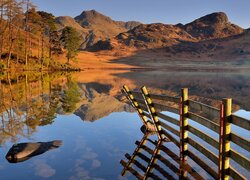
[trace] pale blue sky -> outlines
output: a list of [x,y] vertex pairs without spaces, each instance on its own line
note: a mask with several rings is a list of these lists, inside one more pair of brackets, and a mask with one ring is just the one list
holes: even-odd
[[226,13],[229,17],[230,21],[241,26],[245,28],[250,28],[250,0],[30,0],[37,5],[40,10],[42,10],[53,13],[54,15],[59,16],[66,15],[74,17],[80,14],[84,10],[89,10],[94,9],[110,17],[115,20],[121,20],[125,21],[132,20],[140,21],[144,23],[148,23],[159,22],[170,24],[183,23],[187,23],[192,21],[197,18],[210,13],[215,12],[222,11]]

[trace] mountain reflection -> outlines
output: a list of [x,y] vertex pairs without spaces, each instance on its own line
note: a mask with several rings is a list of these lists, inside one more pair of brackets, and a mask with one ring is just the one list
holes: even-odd
[[[193,97],[198,101],[202,101],[207,104],[212,104],[215,106],[217,106],[210,101],[213,100],[219,100],[219,101],[223,98],[233,98],[233,104],[237,105],[244,109],[248,111],[250,110],[250,93],[250,75],[249,70],[243,71],[226,72],[222,71],[200,71],[202,72],[191,70],[181,71],[173,71],[170,69],[167,70],[157,71],[130,72],[117,75],[122,78],[132,79],[140,87],[142,86],[153,87],[156,89],[167,90],[170,92],[180,94],[180,89],[185,87],[189,88],[189,95]],[[160,90],[155,93],[160,93]],[[133,87],[130,88],[133,89]],[[152,92],[152,90],[149,91]]]
[[248,111],[249,105],[250,78],[248,74],[244,73],[233,74],[227,73],[191,72],[151,71],[106,70],[86,70],[81,72],[73,73],[58,72],[58,73],[33,72],[21,73],[6,73],[0,75],[0,145],[5,144],[6,141],[16,142],[23,137],[30,137],[36,131],[38,126],[45,126],[53,123],[58,114],[63,115],[74,114],[83,120],[92,122],[109,115],[114,112],[131,112],[134,110],[126,103],[124,95],[121,92],[121,88],[124,84],[128,85],[132,89],[137,89],[143,85],[147,85],[150,92],[158,94],[164,94],[172,96],[178,96],[182,87],[190,87],[190,97],[195,100],[200,101],[215,106],[219,105],[222,98],[227,97],[232,97],[234,104],[234,111],[242,107]]
[[[113,95],[112,92],[114,89],[111,84],[103,84],[104,81],[96,82],[95,76],[89,77],[88,82],[85,82],[79,74],[63,73],[30,73],[16,74],[6,73],[0,77],[0,144],[4,144],[6,141],[17,142],[20,137],[29,137],[36,131],[38,126],[45,126],[53,123],[58,113],[59,114],[71,114],[73,113],[85,121],[94,121],[106,116],[113,112],[130,111],[132,110],[126,103],[119,101],[120,97]],[[111,78],[109,76],[105,76],[107,78]]]

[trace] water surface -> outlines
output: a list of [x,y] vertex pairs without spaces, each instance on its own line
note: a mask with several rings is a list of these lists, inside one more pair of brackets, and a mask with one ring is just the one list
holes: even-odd
[[[179,95],[181,88],[188,87],[191,96],[213,104],[225,97],[232,97],[235,105],[235,110],[241,109],[238,114],[249,119],[249,106],[250,78],[249,73],[193,72],[149,71],[107,71],[90,70],[77,73],[57,73],[51,74],[45,73],[3,74],[0,78],[0,89],[0,179],[17,179],[21,177],[25,179],[122,179],[121,172],[123,168],[120,164],[120,160],[124,158],[124,153],[132,153],[136,147],[133,142],[141,139],[143,135],[140,129],[142,124],[138,116],[127,103],[120,90],[123,84],[127,84],[132,89],[146,85],[155,92]],[[4,158],[8,151],[14,143],[46,142],[60,139],[64,143],[59,148],[50,150],[20,163],[10,163]],[[129,179],[134,179],[129,173],[125,177]],[[243,132],[242,136],[249,138],[247,134]],[[238,132],[242,130],[232,129]]]

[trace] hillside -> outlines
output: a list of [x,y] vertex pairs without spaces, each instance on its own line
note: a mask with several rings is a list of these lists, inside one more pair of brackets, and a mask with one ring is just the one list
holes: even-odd
[[197,19],[194,21],[183,26],[180,25],[181,29],[182,28],[191,35],[199,40],[203,40],[221,38],[227,37],[239,34],[243,32],[243,28],[240,27],[234,24],[230,23],[226,14],[222,12],[218,12],[216,13],[212,13]]
[[212,60],[212,59],[231,60],[239,60],[250,59],[250,30],[244,30],[246,31],[242,33],[237,35],[231,36],[224,38],[204,41],[196,42],[185,42],[178,44],[178,45],[166,48],[167,53],[170,54],[177,54],[177,58],[179,56],[184,56],[188,57],[192,56],[198,58],[202,56]]
[[119,42],[124,44],[130,47],[143,48],[157,48],[161,47],[170,46],[179,43],[179,41],[195,41],[196,39],[192,37],[192,36],[182,29],[173,25],[168,25],[157,23],[159,24],[156,24],[140,25],[133,29],[125,33],[123,33],[119,34],[116,38]]
[[[106,53],[115,54],[122,50],[125,52],[131,52],[131,56],[126,58],[123,57],[116,61],[126,63],[132,65],[137,65],[142,66],[143,64],[151,66],[154,63],[149,63],[155,59],[154,62],[167,63],[167,60],[197,60],[201,59],[206,60],[239,60],[250,59],[250,40],[249,29],[245,30],[237,25],[231,23],[225,13],[220,12],[207,15],[197,19],[185,25],[180,24],[174,25],[168,25],[159,23],[155,24],[142,24],[126,32],[121,33],[111,40],[105,41],[100,41],[91,47],[95,51],[110,50]],[[152,60],[146,61],[147,57]],[[131,62],[127,62],[132,58]]]
[[130,47],[133,46],[137,48],[142,48],[144,49],[153,48],[170,47],[174,45],[179,44],[183,42],[198,42],[208,40],[228,37],[240,34],[244,32],[244,30],[238,26],[230,23],[225,13],[218,12],[220,13],[213,13],[200,18],[192,22],[185,25],[178,24],[176,25],[156,24],[140,25],[133,29],[128,31],[129,32],[119,34],[116,38],[119,42],[126,45]]
[[124,21],[115,21],[108,17],[94,10],[89,10],[91,11],[84,11],[78,16],[74,18],[66,16],[58,17],[57,16],[56,21],[58,24],[59,28],[62,27],[69,26],[74,28],[80,33],[82,38],[81,44],[81,49],[83,49],[87,48],[91,46],[100,40],[107,40],[112,38],[122,32],[125,32],[137,26],[142,23],[134,21],[122,22]]
[[73,28],[76,29],[79,34],[81,38],[81,47],[84,48],[86,47],[86,43],[88,42],[89,34],[90,33],[88,29],[84,28],[79,24],[75,21],[75,19],[69,16],[60,16],[55,19],[55,20],[58,26],[59,31],[63,29],[64,27],[68,26]]
[[59,16],[58,18],[57,16],[55,20],[58,26],[58,28],[59,30],[67,26],[73,27],[75,29],[81,34],[83,33],[87,33],[87,30],[85,29],[77,23],[74,19],[75,18],[73,18],[69,16]]

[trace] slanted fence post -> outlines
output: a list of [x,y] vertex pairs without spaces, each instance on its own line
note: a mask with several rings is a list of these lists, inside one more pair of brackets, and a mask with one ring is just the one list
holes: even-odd
[[230,142],[231,124],[232,106],[232,99],[230,98],[226,99],[223,99],[223,104],[221,108],[221,112],[220,133],[220,154],[219,161],[220,159],[219,166],[219,179],[229,179],[229,175],[230,159]]
[[129,88],[125,85],[123,87],[124,93],[125,91],[126,96],[130,102],[134,107],[136,109],[138,114],[142,121],[145,126],[147,127],[147,121],[148,121],[146,116],[145,115],[143,111],[140,107],[138,103],[135,99],[132,93]]
[[[147,144],[149,133],[148,133],[144,134],[144,135],[141,141],[140,141],[133,154],[132,157],[131,156],[127,164],[125,166],[125,162],[124,164],[124,168],[121,174],[122,174],[123,177],[126,173],[128,169],[129,169],[136,159],[138,155],[142,150],[142,147],[145,146],[146,142]],[[127,157],[127,153],[125,156]]]
[[[188,116],[187,118],[188,112],[188,88],[184,88],[181,90],[180,107],[180,165],[183,166],[187,163],[187,159],[188,143]],[[181,176],[185,176],[184,177],[188,174],[185,172],[181,172]],[[183,169],[185,168],[180,168]]]
[[160,139],[159,139],[156,146],[154,150],[151,158],[145,173],[144,178],[144,179],[148,180],[146,179],[149,179],[151,173],[152,173],[155,166],[154,166],[156,163],[158,159],[156,158],[159,157],[160,153],[160,149],[161,151],[160,147],[163,143],[164,142]]
[[143,96],[144,99],[147,106],[148,110],[150,113],[151,118],[155,126],[155,130],[156,128],[158,138],[162,140],[164,139],[164,136],[162,132],[161,126],[159,122],[157,114],[152,101],[148,92],[147,88],[144,85],[141,89]]

